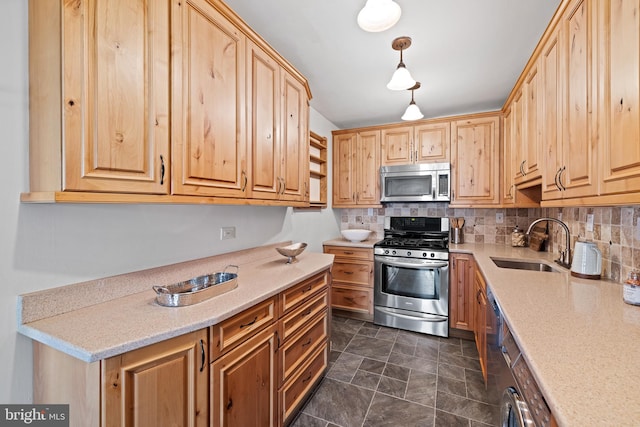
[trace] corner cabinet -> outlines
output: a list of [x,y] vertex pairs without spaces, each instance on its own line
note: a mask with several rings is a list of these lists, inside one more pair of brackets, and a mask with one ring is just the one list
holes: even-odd
[[380,158],[380,130],[357,132],[333,132],[333,193],[332,208],[380,207],[380,180],[379,176]]
[[[268,204],[294,206],[308,206],[308,103],[310,96],[306,80],[220,0],[201,0],[156,2],[108,0],[65,2],[30,0],[29,12],[30,64],[30,191],[20,197],[25,202],[183,203]],[[259,55],[264,61],[258,67],[252,60]]]
[[471,207],[496,206],[500,204],[500,188],[499,173],[500,113],[483,116],[476,116],[463,120],[453,121],[451,125],[452,142],[451,149],[451,182],[452,194],[451,207]]

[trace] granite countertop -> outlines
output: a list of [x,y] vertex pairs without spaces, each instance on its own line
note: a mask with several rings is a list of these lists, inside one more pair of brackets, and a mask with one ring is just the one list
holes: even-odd
[[[590,280],[573,277],[568,270],[552,262],[558,255],[501,245],[479,244],[450,245],[450,251],[472,253],[490,288],[502,310],[505,319],[554,415],[560,426],[637,426],[640,419],[640,404],[637,399],[640,394],[640,307],[623,303],[621,284],[606,280]],[[490,256],[548,261],[556,267],[561,273],[531,271],[497,268]]]
[[369,248],[373,248],[375,243],[383,239],[373,236],[361,242],[352,242],[342,237],[336,237],[338,238],[328,240],[323,242],[323,245],[344,246],[354,247]]
[[[296,263],[286,264],[286,259],[275,252],[273,245],[256,251],[247,250],[250,256],[242,255],[215,257],[78,284],[23,295],[19,296],[18,309],[19,322],[18,332],[86,362],[94,362],[218,323],[246,309],[331,266],[333,261],[333,255],[309,252],[303,252]],[[156,303],[154,290],[144,281],[162,285],[173,283],[175,271],[179,271],[182,280],[219,270],[221,260],[225,262],[231,257],[239,267],[236,289],[193,305],[181,307],[165,307]],[[98,302],[94,300],[96,293],[113,287],[125,290],[123,295],[117,295]],[[69,311],[61,308],[68,305],[74,306]],[[68,303],[56,305],[55,300]]]

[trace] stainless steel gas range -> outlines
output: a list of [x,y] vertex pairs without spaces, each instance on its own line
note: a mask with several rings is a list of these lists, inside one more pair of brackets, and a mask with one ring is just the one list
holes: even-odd
[[385,230],[384,239],[374,245],[374,324],[388,326],[445,337],[448,337],[449,325],[448,315],[449,311],[448,285],[449,277],[449,218],[415,217],[386,217],[385,222]]

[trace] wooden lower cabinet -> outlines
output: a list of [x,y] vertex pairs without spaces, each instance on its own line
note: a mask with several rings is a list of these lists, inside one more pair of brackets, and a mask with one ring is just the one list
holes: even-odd
[[373,320],[373,278],[374,272],[373,249],[360,247],[338,246],[324,245],[324,252],[334,254],[332,292],[331,298],[332,302],[332,308],[340,310],[341,314],[367,320]]
[[450,327],[467,331],[473,331],[475,326],[474,315],[474,283],[475,261],[473,255],[461,253],[451,253],[450,286],[450,290],[449,294],[450,298]]
[[212,385],[211,393],[212,421],[211,425],[215,427],[250,426],[277,426],[276,407],[276,356],[277,342],[276,325],[273,324],[212,363],[211,367]]
[[113,357],[104,360],[102,371],[103,381],[102,390],[104,394],[102,426],[208,426],[208,391],[207,330],[203,329]]
[[38,342],[34,342],[34,404],[70,404],[70,427],[101,426],[147,426],[151,427],[174,426],[234,426],[281,426],[289,423],[327,369],[330,333],[330,291],[331,273],[328,269],[293,285],[279,294],[249,308],[218,324],[96,362],[88,363]]
[[479,269],[476,269],[474,279],[475,300],[474,301],[474,323],[475,321],[474,332],[475,340],[478,352],[481,369],[485,384],[487,384],[487,307],[486,282],[482,274]]

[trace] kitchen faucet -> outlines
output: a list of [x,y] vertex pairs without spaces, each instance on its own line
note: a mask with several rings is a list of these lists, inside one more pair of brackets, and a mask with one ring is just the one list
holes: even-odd
[[571,268],[571,243],[570,232],[568,226],[563,222],[555,218],[548,217],[544,217],[535,220],[531,223],[526,233],[528,237],[530,233],[535,224],[544,221],[550,221],[555,222],[561,225],[565,231],[566,245],[566,251],[560,251],[560,258],[554,261],[565,268]]

